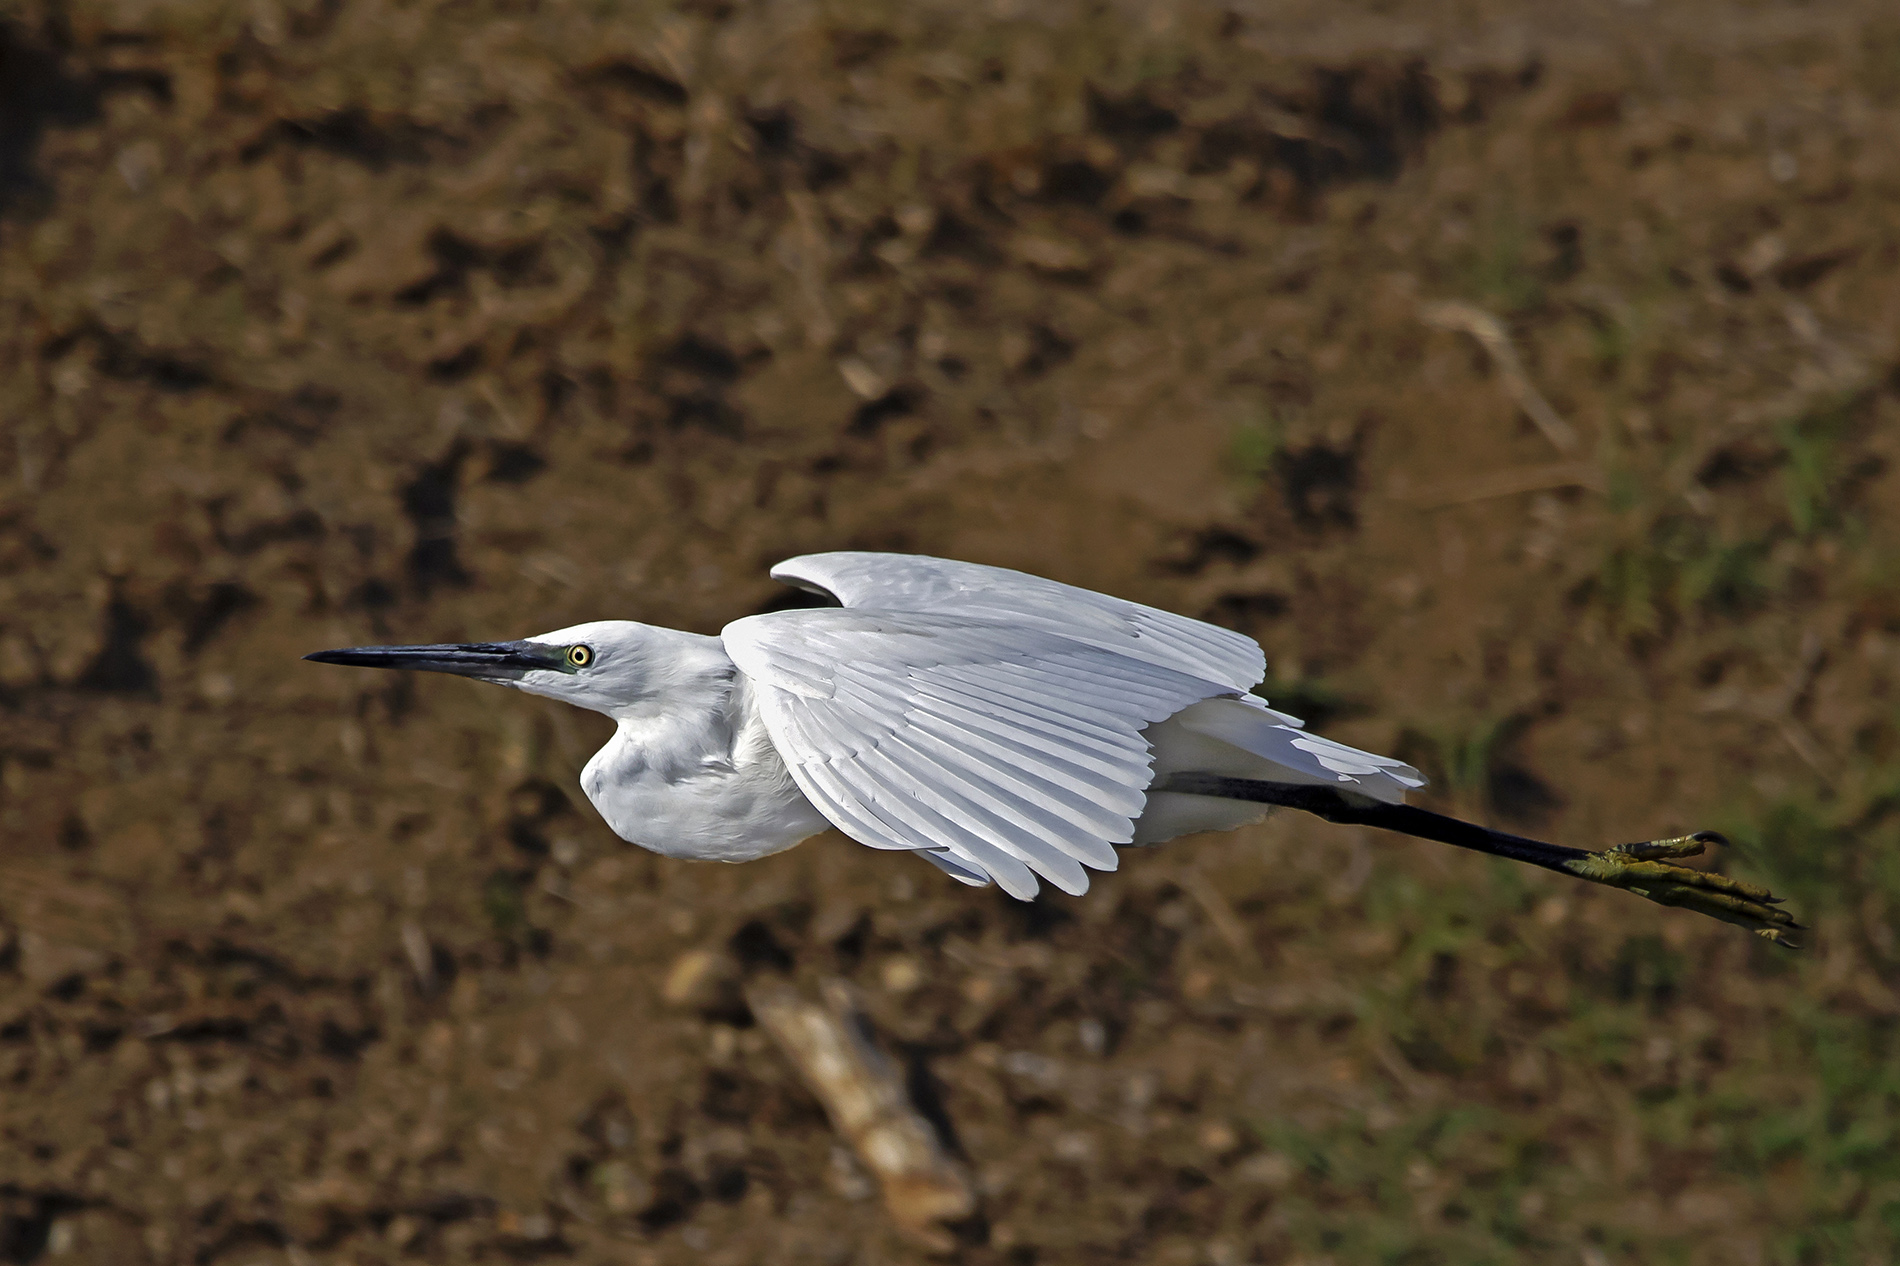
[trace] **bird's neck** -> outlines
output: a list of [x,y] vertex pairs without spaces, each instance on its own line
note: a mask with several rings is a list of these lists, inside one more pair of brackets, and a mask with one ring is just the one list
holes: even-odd
[[717,639],[685,634],[661,667],[649,676],[644,696],[619,708],[612,714],[618,725],[619,760],[650,770],[671,781],[729,758],[735,726],[732,701],[736,669]]

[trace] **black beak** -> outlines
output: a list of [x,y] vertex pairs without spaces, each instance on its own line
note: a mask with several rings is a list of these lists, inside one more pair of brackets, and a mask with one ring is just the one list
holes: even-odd
[[378,668],[439,672],[481,679],[511,681],[531,670],[565,671],[564,648],[526,641],[491,643],[359,647],[315,652],[303,657],[314,662]]

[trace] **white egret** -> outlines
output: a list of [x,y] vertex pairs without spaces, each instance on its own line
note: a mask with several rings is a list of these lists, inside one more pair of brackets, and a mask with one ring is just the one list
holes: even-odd
[[1504,833],[1404,804],[1405,793],[1425,782],[1411,765],[1322,739],[1248,691],[1265,677],[1264,653],[1254,641],[1228,629],[1015,571],[919,556],[844,551],[793,558],[772,569],[772,577],[834,598],[841,607],[786,610],[735,620],[717,638],[618,620],[590,622],[512,642],[351,648],[309,654],[315,662],[444,672],[507,685],[606,714],[618,728],[580,775],[585,794],[620,837],[668,857],[741,861],[780,852],[832,826],[866,846],[916,853],[967,885],[996,884],[1018,899],[1033,898],[1041,878],[1074,895],[1087,891],[1090,870],[1116,870],[1119,846],[1155,844],[1190,832],[1233,829],[1280,805],[1511,858],[1732,922],[1782,944],[1798,925],[1764,888],[1671,864],[1722,838],[1710,832],[1589,852]]

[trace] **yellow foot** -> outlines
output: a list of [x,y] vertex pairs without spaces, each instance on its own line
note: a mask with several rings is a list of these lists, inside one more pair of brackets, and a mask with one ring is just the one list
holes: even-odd
[[1690,836],[1621,845],[1566,862],[1566,869],[1587,880],[1624,889],[1661,904],[1689,909],[1748,929],[1778,945],[1797,947],[1788,934],[1802,928],[1767,889],[1718,874],[1673,865],[1664,860],[1701,854],[1708,843],[1726,844],[1728,840],[1714,832],[1699,832]]

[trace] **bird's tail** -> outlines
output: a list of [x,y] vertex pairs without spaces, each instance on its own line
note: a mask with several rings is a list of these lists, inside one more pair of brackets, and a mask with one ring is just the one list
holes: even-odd
[[1149,846],[1191,832],[1230,829],[1265,816],[1273,805],[1223,792],[1222,780],[1336,790],[1390,805],[1402,805],[1406,791],[1425,785],[1418,770],[1400,761],[1355,749],[1306,732],[1300,719],[1275,711],[1253,696],[1206,699],[1145,730],[1154,754],[1154,776],[1145,811],[1136,824],[1134,844]]

